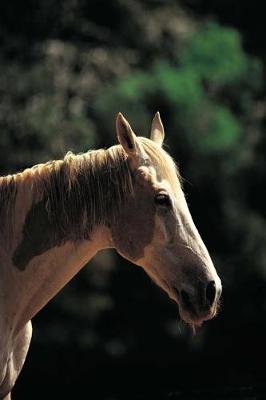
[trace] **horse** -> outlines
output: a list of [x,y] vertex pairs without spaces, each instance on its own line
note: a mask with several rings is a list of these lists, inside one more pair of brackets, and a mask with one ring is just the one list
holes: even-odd
[[76,155],[68,151],[63,159],[36,165],[21,172],[0,178],[0,219],[1,223],[0,242],[0,399],[10,400],[12,389],[23,366],[30,344],[32,332],[31,320],[98,251],[105,248],[114,248],[122,257],[143,268],[149,277],[176,302],[181,319],[192,326],[199,326],[216,315],[222,290],[221,282],[206,248],[194,224],[183,192],[181,176],[172,157],[163,149],[164,128],[158,111],[152,121],[150,138],[136,136],[126,118],[120,112],[116,119],[117,144],[107,149],[92,150]]

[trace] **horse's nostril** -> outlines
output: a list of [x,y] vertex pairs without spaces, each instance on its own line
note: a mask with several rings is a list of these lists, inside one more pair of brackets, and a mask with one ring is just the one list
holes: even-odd
[[180,292],[181,301],[184,308],[190,312],[191,314],[196,315],[197,313],[193,303],[193,298],[191,298],[190,294],[186,291],[182,289]]
[[214,281],[210,281],[207,286],[206,289],[206,298],[211,306],[213,305],[216,295],[216,285]]
[[182,289],[181,292],[180,291],[182,301],[185,306],[190,306],[190,304],[191,304],[189,295],[186,291]]

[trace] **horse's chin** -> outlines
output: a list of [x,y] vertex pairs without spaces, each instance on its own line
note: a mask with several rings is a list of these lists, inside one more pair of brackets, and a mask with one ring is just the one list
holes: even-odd
[[193,327],[201,327],[203,323],[209,320],[210,320],[216,316],[216,309],[210,311],[205,313],[205,314],[198,316],[195,315],[191,316],[188,312],[184,311],[179,305],[179,309],[180,319],[182,320],[189,325]]

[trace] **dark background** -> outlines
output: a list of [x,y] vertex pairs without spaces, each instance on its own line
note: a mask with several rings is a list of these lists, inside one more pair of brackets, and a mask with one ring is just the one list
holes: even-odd
[[13,393],[13,399],[55,399],[59,398],[118,399],[266,399],[265,373],[266,345],[266,243],[265,78],[266,47],[265,20],[261,1],[145,0],[78,0],[14,1],[0,3],[0,174],[12,173],[34,164],[63,156],[68,149],[79,152],[92,148],[106,147],[116,142],[114,121],[118,111],[125,113],[138,135],[149,136],[150,122],[155,112],[160,110],[166,131],[166,148],[179,164],[190,209],[196,224],[210,252],[223,282],[223,299],[219,315],[194,333],[185,325],[178,322],[176,306],[148,279],[142,270],[124,261],[113,251],[102,252],[65,287],[33,320],[33,339],[27,360]]

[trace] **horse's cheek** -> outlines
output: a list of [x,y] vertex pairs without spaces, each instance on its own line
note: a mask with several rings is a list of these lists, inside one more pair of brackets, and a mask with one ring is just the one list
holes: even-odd
[[155,211],[144,199],[135,205],[131,205],[124,210],[114,225],[112,230],[112,237],[116,248],[119,253],[133,262],[136,261],[144,256],[144,249],[152,240],[154,232],[155,220]]

